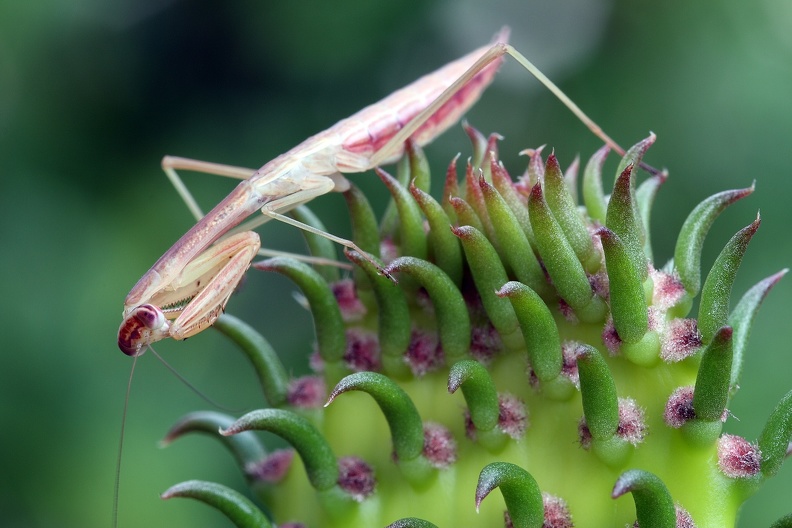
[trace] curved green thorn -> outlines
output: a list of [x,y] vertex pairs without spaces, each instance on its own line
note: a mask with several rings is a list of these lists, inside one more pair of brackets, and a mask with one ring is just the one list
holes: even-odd
[[460,191],[457,172],[457,161],[460,156],[459,152],[451,161],[446,171],[446,175],[445,177],[441,205],[452,223],[456,222],[456,212],[450,202],[451,197],[456,197],[460,196]]
[[454,211],[454,215],[456,216],[458,225],[463,226],[470,226],[483,233],[485,232],[484,224],[472,206],[468,202],[461,198],[455,196],[449,197],[449,203]]
[[543,382],[548,382],[556,379],[561,372],[563,361],[560,335],[552,313],[540,296],[527,285],[515,281],[509,281],[495,293],[500,297],[506,297],[512,304],[521,328],[529,358],[530,364],[539,380]]
[[487,139],[479,130],[472,126],[465,120],[462,124],[463,129],[471,142],[472,150],[472,157],[471,162],[474,167],[481,167],[487,153],[488,142]]
[[639,270],[637,270],[627,248],[618,235],[606,228],[601,228],[595,233],[601,237],[610,287],[610,305],[613,322],[620,339],[625,343],[630,344],[638,343],[648,331],[648,313],[643,286]]
[[[380,259],[380,236],[378,220],[371,205],[363,192],[356,186],[350,182],[350,187],[343,194],[349,214],[352,231],[352,239],[359,248],[376,258]],[[359,268],[355,268],[353,274],[355,285],[360,293],[371,289],[370,283],[366,276],[366,272]]]
[[494,429],[499,421],[499,403],[496,388],[488,369],[475,360],[462,360],[454,364],[450,369],[448,381],[448,392],[453,393],[460,387],[470,412],[471,419],[477,431],[485,432]]
[[323,360],[330,365],[341,362],[346,350],[346,330],[337,301],[326,281],[315,271],[307,265],[292,258],[282,257],[276,257],[257,263],[252,264],[254,268],[264,271],[273,271],[286,275],[300,287],[308,302],[313,316],[319,353]]
[[596,299],[583,266],[578,259],[546,202],[543,191],[540,184],[535,184],[531,191],[528,204],[530,218],[536,240],[536,247],[546,269],[561,298],[572,308],[580,319],[586,322],[593,322],[602,318],[605,307]]
[[461,241],[476,288],[480,296],[486,313],[492,323],[509,349],[515,349],[522,346],[521,337],[518,333],[518,320],[510,302],[497,296],[494,292],[508,281],[507,274],[495,249],[486,237],[478,230],[471,226],[451,227],[452,231]]
[[235,422],[235,418],[225,414],[209,411],[198,411],[183,416],[170,428],[165,437],[160,443],[161,447],[166,447],[175,440],[189,433],[203,433],[219,440],[231,452],[240,468],[244,471],[249,467],[262,461],[267,456],[267,452],[256,434],[250,431],[231,436],[225,436],[218,434],[218,430],[229,427]]
[[546,145],[542,145],[534,149],[526,149],[520,152],[520,154],[529,156],[529,161],[525,176],[524,175],[523,180],[526,176],[531,187],[542,181],[544,177],[545,164],[541,155]]
[[516,216],[505,200],[494,186],[490,184],[482,176],[479,180],[479,185],[495,235],[499,252],[507,266],[512,270],[517,279],[545,295],[551,295],[552,291],[545,278],[544,272],[535,255],[529,241]]
[[620,161],[617,167],[616,173],[617,179],[629,165],[636,166],[640,166],[645,168],[642,164],[643,157],[647,150],[653,145],[656,140],[656,135],[650,131],[650,135],[646,138],[640,141],[628,149]]
[[412,182],[417,188],[426,193],[429,193],[431,188],[431,176],[429,162],[421,146],[413,139],[409,139],[406,144],[405,152],[409,163],[409,173],[410,177],[407,181]]
[[600,257],[595,250],[592,238],[574,199],[569,189],[554,152],[548,158],[546,164],[544,182],[545,197],[549,207],[578,258],[588,272],[592,273],[598,270],[600,263]]
[[616,435],[619,423],[618,395],[614,380],[607,363],[597,349],[589,345],[582,345],[577,360],[583,409],[586,422],[593,439],[603,441],[612,439]]
[[576,153],[576,156],[567,168],[567,169],[564,173],[564,180],[568,191],[575,205],[579,204],[578,189],[578,176],[580,164],[580,155]]
[[620,417],[618,396],[614,380],[606,362],[597,349],[588,345],[582,345],[577,361],[583,410],[586,424],[591,435],[591,450],[600,461],[612,468],[624,467],[634,449],[633,445],[619,434]]
[[343,195],[349,209],[351,226],[353,235],[352,239],[358,247],[375,257],[380,258],[380,237],[376,215],[364,192],[355,185],[350,182],[350,187]]
[[376,167],[375,171],[391,193],[398,213],[398,228],[401,253],[419,258],[426,259],[428,248],[427,238],[423,228],[423,216],[420,209],[407,188],[401,185],[397,180],[381,169]]
[[528,210],[522,199],[514,187],[514,182],[502,163],[493,159],[490,168],[493,184],[503,198],[510,207],[527,238],[532,248],[535,244],[535,240],[530,221]]
[[733,353],[732,339],[733,329],[727,326],[722,326],[715,334],[712,340],[703,353],[696,380],[692,404],[697,419],[710,422],[720,422],[728,401]]
[[[400,257],[389,264],[386,269],[386,273],[401,272],[409,274],[424,288],[432,301],[437,319],[437,325],[441,343],[446,360],[450,363],[468,355],[470,347],[471,335],[471,323],[466,303],[461,293],[452,279],[437,266],[427,261],[411,257]],[[458,240],[454,236],[454,242],[458,245]]]
[[751,239],[758,229],[760,224],[760,218],[758,214],[756,220],[741,230],[732,237],[718,256],[709,272],[702,288],[698,316],[698,328],[702,335],[702,339],[705,344],[710,342],[718,328],[727,324],[732,287],[744,255]]
[[266,399],[271,406],[278,407],[286,403],[288,392],[289,376],[280,358],[263,336],[242,320],[228,314],[222,314],[215,323],[214,327],[238,345],[253,364]]
[[535,480],[527,471],[516,465],[504,462],[493,462],[484,467],[480,473],[475,496],[477,512],[484,498],[498,486],[501,491],[514,528],[542,528],[544,520],[544,507],[541,492]]
[[645,281],[648,276],[647,258],[644,250],[645,234],[635,198],[634,183],[635,177],[633,173],[634,165],[628,165],[617,179],[608,206],[606,220],[606,227],[615,233],[623,243],[625,250],[640,278],[641,282]]
[[354,251],[346,250],[345,255],[368,275],[371,282],[378,307],[378,333],[384,369],[391,375],[400,376],[408,375],[409,368],[403,360],[403,356],[409,345],[411,336],[411,316],[404,291],[392,280],[388,278],[359,253]]
[[277,435],[287,441],[295,450],[301,458],[312,486],[318,491],[326,491],[336,486],[339,476],[337,460],[325,438],[307,419],[293,412],[279,409],[263,409],[247,413],[227,428],[220,430],[220,434],[225,436],[234,435],[244,431],[257,430],[265,430]]
[[[465,196],[465,200],[475,213],[483,227],[483,231],[491,241],[495,241],[495,235],[493,221],[489,215],[482,191],[479,182],[483,175],[483,171],[473,167],[470,160],[468,160],[464,180]],[[493,243],[497,249],[497,244]]]
[[650,222],[653,203],[658,191],[668,178],[668,171],[664,171],[651,177],[638,186],[635,195],[636,204],[643,224],[644,242],[644,252],[649,262],[653,262],[653,254],[650,237],[651,228]]
[[635,504],[637,519],[640,526],[656,528],[676,528],[676,513],[672,498],[665,484],[654,474],[641,470],[629,470],[619,477],[613,489],[611,496],[615,499],[627,493],[632,493]]
[[464,263],[463,255],[459,240],[451,233],[448,227],[452,223],[448,216],[439,203],[427,193],[421,190],[412,183],[409,190],[426,217],[430,228],[428,235],[429,243],[434,262],[444,271],[456,286],[460,286],[462,282]]
[[676,243],[674,255],[674,265],[686,290],[691,297],[695,297],[700,290],[701,282],[700,260],[704,239],[714,221],[727,206],[751,194],[754,190],[753,184],[748,188],[724,191],[716,194],[699,203],[685,220]]
[[342,393],[354,390],[358,390],[369,394],[379,406],[389,425],[393,444],[399,463],[412,461],[422,455],[424,443],[424,437],[422,420],[411,398],[393,380],[381,374],[372,372],[359,372],[347,376],[338,383],[331,393],[325,406],[329,405]]
[[762,474],[767,478],[774,476],[780,469],[788,453],[789,444],[792,439],[792,391],[790,391],[779,402],[771,414],[758,440],[758,444],[762,454],[761,467]]
[[763,300],[775,284],[787,273],[789,269],[784,269],[779,272],[762,280],[747,291],[731,312],[727,324],[734,329],[732,373],[730,383],[733,392],[737,389],[745,351],[753,320]]
[[217,509],[239,528],[274,528],[275,526],[257,506],[239,492],[217,483],[195,480],[190,480],[173,486],[160,495],[162,499],[170,499],[175,497],[192,498],[200,501]]
[[[396,201],[391,196],[381,217],[379,230],[380,238],[392,238],[397,241],[399,237],[399,216]],[[406,188],[411,179],[409,158],[405,153],[396,163],[396,175],[395,179],[402,187]]]
[[583,202],[587,212],[591,219],[605,225],[607,206],[607,202],[603,188],[602,179],[602,171],[605,159],[610,151],[609,145],[604,145],[588,161],[583,173],[582,186],[582,192]]

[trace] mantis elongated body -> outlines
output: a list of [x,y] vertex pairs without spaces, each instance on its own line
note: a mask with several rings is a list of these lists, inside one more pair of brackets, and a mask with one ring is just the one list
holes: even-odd
[[[229,232],[258,210],[268,219],[278,219],[308,230],[317,231],[281,214],[330,191],[345,191],[349,184],[341,174],[363,172],[396,160],[403,153],[405,140],[410,139],[422,147],[459,120],[492,81],[505,54],[511,55],[543,83],[598,136],[618,152],[624,152],[543,74],[507,43],[508,28],[496,35],[494,44],[480,48],[424,77],[308,139],[291,150],[267,163],[241,182],[233,191],[180,238],[141,278],[126,297],[118,339],[119,348],[127,355],[138,356],[151,344],[165,338],[185,339],[211,326],[220,314],[260,247],[259,236],[252,231]],[[244,169],[166,157],[163,161],[166,171],[173,167],[192,168],[227,176],[246,177]],[[317,233],[359,252],[353,242],[322,232]]]

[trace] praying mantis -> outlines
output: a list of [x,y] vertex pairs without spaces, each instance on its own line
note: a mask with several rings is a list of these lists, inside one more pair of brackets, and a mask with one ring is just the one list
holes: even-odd
[[[493,79],[505,55],[511,56],[551,91],[595,134],[615,151],[624,155],[624,150],[608,136],[554,84],[521,54],[508,44],[508,27],[497,34],[492,43],[446,65],[312,137],[253,172],[241,168],[171,157],[164,158],[163,167],[170,176],[177,169],[195,170],[243,179],[233,191],[202,218],[153,264],[126,296],[118,338],[119,347],[126,355],[138,357],[153,343],[166,338],[183,340],[211,326],[220,314],[260,248],[259,235],[248,229],[273,218],[321,235],[363,254],[353,242],[313,228],[284,215],[288,210],[332,191],[345,191],[349,184],[342,174],[363,172],[394,161],[403,154],[405,142],[409,139],[422,147],[458,121],[475,103]],[[239,225],[258,210],[264,217]]]

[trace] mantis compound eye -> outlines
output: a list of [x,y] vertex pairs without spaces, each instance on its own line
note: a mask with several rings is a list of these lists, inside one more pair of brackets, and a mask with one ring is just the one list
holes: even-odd
[[154,329],[162,327],[166,320],[162,311],[158,308],[150,304],[146,304],[135,308],[131,314],[139,323],[150,329]]

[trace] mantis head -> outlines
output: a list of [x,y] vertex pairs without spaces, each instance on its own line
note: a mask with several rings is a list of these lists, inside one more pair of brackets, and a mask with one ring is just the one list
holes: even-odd
[[147,346],[169,336],[170,324],[161,309],[151,304],[144,304],[131,309],[125,316],[120,326],[118,334],[118,345],[123,353],[132,357],[136,357],[142,354]]

